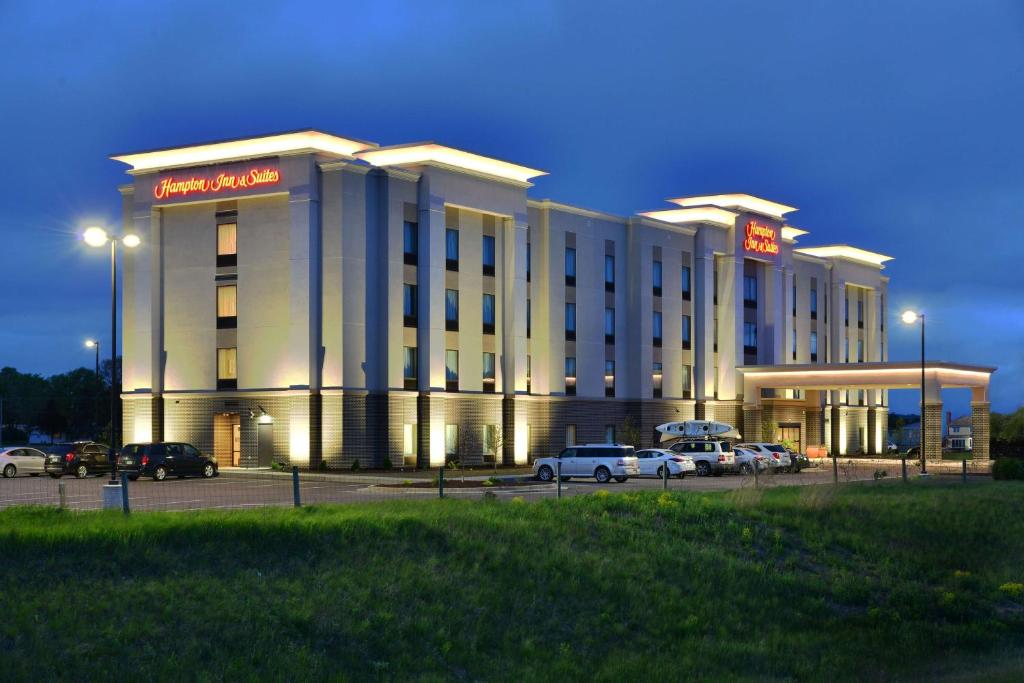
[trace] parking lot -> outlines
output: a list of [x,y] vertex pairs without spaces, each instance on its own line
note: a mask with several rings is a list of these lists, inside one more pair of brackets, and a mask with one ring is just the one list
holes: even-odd
[[[129,501],[132,511],[157,510],[241,509],[265,506],[289,506],[294,504],[293,482],[289,472],[231,470],[223,472],[214,479],[169,479],[161,483],[146,479],[129,483]],[[300,474],[300,498],[303,505],[323,503],[368,503],[399,498],[429,498],[438,496],[436,485],[413,489],[408,483],[436,482],[436,471],[404,473],[352,474]],[[78,511],[102,508],[102,486],[108,479],[104,476],[94,476],[81,480],[70,477],[55,480],[47,476],[0,479],[0,508],[16,505],[61,506],[61,488],[65,507]],[[456,487],[463,478],[480,481],[490,473],[448,471],[445,495],[454,498],[479,498],[489,493],[503,500],[518,496],[527,500],[557,496],[555,484],[532,481],[520,485],[473,488]],[[603,489],[613,493],[663,488],[661,479],[633,478],[626,482],[601,484],[589,479],[574,479],[563,483],[562,496],[587,495]],[[673,491],[696,491],[723,490],[755,486],[754,476],[728,474],[718,477],[689,477],[669,480],[669,489]],[[761,475],[756,484],[763,487],[828,484],[834,479],[829,462],[794,474]],[[899,466],[880,466],[876,463],[839,463],[839,481],[873,480],[877,471],[884,470],[888,479],[899,477]],[[499,478],[515,474],[498,469]]]

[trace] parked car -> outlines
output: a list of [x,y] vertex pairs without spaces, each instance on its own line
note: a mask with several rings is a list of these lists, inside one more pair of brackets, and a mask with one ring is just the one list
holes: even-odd
[[551,481],[556,477],[557,465],[561,461],[561,472],[563,480],[572,477],[593,477],[600,483],[605,483],[612,479],[620,483],[627,481],[630,476],[635,476],[639,474],[638,460],[633,447],[616,444],[587,444],[574,446],[564,449],[558,456],[538,459],[533,464],[534,475],[541,481]]
[[671,446],[671,451],[690,457],[694,462],[697,476],[719,476],[728,471],[735,471],[736,467],[734,451],[731,442],[725,440],[711,439],[695,439],[691,440],[680,440]]
[[37,449],[29,447],[11,447],[0,450],[0,473],[6,478],[12,478],[18,475],[38,476],[43,473],[46,457],[45,453]]
[[688,474],[696,471],[696,467],[692,458],[664,449],[645,449],[636,452],[640,476],[656,476],[662,479],[666,466],[669,476],[684,478]]
[[109,454],[110,448],[106,445],[90,441],[77,441],[68,443],[53,444],[46,448],[47,456],[45,460],[44,471],[52,477],[59,478],[66,474],[72,474],[81,480],[91,474],[97,474],[109,472],[111,468]]
[[118,462],[118,469],[128,474],[129,479],[133,481],[142,476],[149,476],[158,481],[163,481],[169,476],[183,477],[188,476],[199,476],[210,478],[218,475],[218,468],[215,459],[202,453],[191,444],[175,442],[127,444],[123,447]]
[[744,474],[753,474],[756,466],[758,472],[762,472],[768,469],[769,465],[767,459],[762,455],[751,450],[748,450],[738,446],[734,446],[733,450],[736,465],[739,471]]
[[810,459],[804,454],[787,449],[792,464],[790,469],[794,472],[798,472],[809,467],[810,467]]
[[742,448],[753,451],[767,458],[772,472],[786,472],[791,471],[792,463],[787,449],[783,445],[764,442],[753,442],[751,443],[737,444]]
[[906,454],[905,453],[906,458],[920,458],[921,453],[920,450],[920,446],[914,446],[907,449]]

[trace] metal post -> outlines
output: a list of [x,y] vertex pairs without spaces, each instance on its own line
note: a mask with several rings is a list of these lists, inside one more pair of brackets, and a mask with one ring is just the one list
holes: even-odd
[[62,510],[67,508],[66,483],[62,481],[58,481],[58,486],[59,506]]
[[293,493],[294,503],[294,507],[298,508],[301,507],[299,476],[299,471],[298,466],[292,465],[292,472]]
[[562,496],[562,464],[560,460],[556,464],[556,495],[559,500]]
[[753,459],[752,465],[754,476],[755,488],[759,488],[759,459],[756,455]]
[[963,483],[967,483],[967,461],[966,456],[962,461],[962,479]]
[[838,470],[837,457],[834,451],[837,449],[833,449],[833,453],[831,454],[833,467],[833,480],[834,484],[838,484],[839,479],[838,476]]
[[438,480],[439,484],[439,496],[442,500],[444,497],[444,487],[445,471],[445,467],[442,463],[439,470],[439,476]]
[[901,462],[902,480],[905,484],[907,481],[907,473],[906,454],[901,452]]
[[130,510],[128,490],[128,478],[126,472],[122,471],[120,476],[121,482],[121,486],[122,508],[125,515],[130,514]]
[[663,490],[668,490],[668,466],[666,461],[662,466],[662,476]]
[[111,468],[110,483],[116,485],[116,463],[117,423],[116,406],[117,402],[116,361],[117,300],[116,251],[117,239],[111,238],[111,370],[110,405],[111,419],[110,448],[108,456]]
[[925,405],[926,403],[925,392],[926,388],[925,371],[925,316],[922,312],[920,316],[921,330],[921,420],[920,431],[921,437],[920,441],[921,469],[921,475],[927,474],[926,465],[926,420],[925,415],[926,409]]

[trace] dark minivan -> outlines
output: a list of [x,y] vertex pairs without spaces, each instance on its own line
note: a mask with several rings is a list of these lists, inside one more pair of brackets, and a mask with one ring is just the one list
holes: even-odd
[[149,476],[158,481],[162,481],[169,476],[183,477],[188,476],[200,476],[210,479],[218,474],[217,462],[211,457],[205,455],[190,444],[177,442],[164,442],[160,443],[144,443],[128,444],[123,447],[118,462],[118,469],[126,473],[130,480],[136,480],[141,476]]
[[44,448],[46,455],[43,470],[53,478],[59,478],[66,474],[74,475],[78,478],[84,478],[91,474],[110,472],[109,446],[89,441],[76,441],[76,442],[53,444]]

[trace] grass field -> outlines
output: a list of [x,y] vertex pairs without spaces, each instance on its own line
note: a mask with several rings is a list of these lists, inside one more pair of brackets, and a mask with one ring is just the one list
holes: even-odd
[[0,680],[239,680],[243,679],[674,680],[690,677],[823,680],[953,679],[1020,680],[1024,667],[1024,483],[888,483],[707,493],[602,495],[538,502],[403,501],[362,506],[191,513],[64,513],[40,508],[0,511]]

